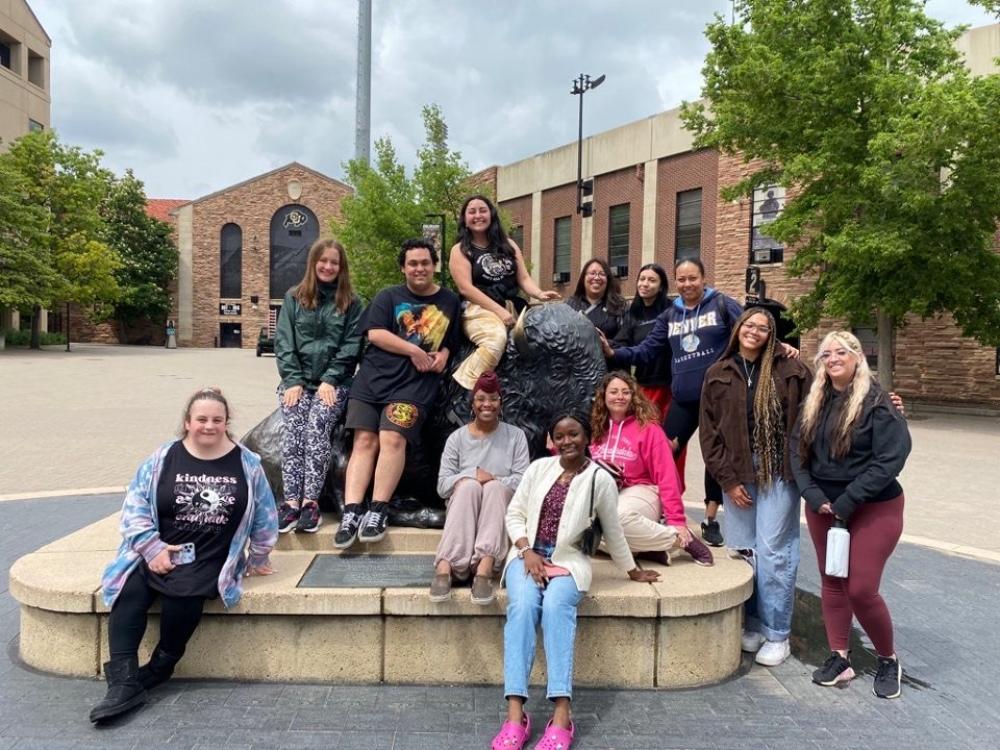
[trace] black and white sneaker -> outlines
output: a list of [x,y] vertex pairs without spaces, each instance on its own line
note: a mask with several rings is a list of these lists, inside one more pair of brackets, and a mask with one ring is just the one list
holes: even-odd
[[278,529],[279,533],[286,533],[294,529],[298,522],[300,515],[300,508],[292,505],[284,501],[278,509]]
[[340,549],[346,549],[353,545],[357,538],[359,529],[361,526],[363,517],[365,516],[363,503],[344,505],[343,513],[340,524],[334,538],[334,547]]
[[814,683],[824,686],[834,686],[840,683],[847,683],[856,676],[849,659],[842,656],[836,652],[832,652],[822,666],[813,672],[812,679]]
[[322,523],[322,517],[319,510],[318,504],[314,502],[303,503],[300,513],[298,521],[295,527],[296,532],[316,533]]
[[891,699],[899,697],[901,693],[901,683],[902,669],[898,659],[878,657],[878,668],[873,684],[873,694],[877,697]]
[[723,547],[724,541],[719,522],[714,519],[706,519],[701,524],[701,531],[702,537],[706,544],[715,547]]
[[358,541],[369,544],[379,542],[385,537],[388,524],[388,517],[387,502],[373,502],[361,522],[361,527],[358,536]]

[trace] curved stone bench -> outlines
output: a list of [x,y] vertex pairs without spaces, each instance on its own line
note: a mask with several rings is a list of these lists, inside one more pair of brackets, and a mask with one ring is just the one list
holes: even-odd
[[[504,590],[490,607],[471,603],[469,588],[455,588],[451,601],[432,605],[424,588],[304,588],[297,585],[317,554],[340,554],[331,547],[336,522],[329,518],[317,534],[284,534],[271,558],[277,571],[273,576],[246,579],[243,600],[228,613],[218,600],[211,602],[178,670],[177,676],[264,681],[455,684],[502,683]],[[752,569],[743,562],[716,553],[716,566],[702,569],[682,554],[667,568],[643,562],[662,573],[659,583],[633,584],[606,559],[595,559],[593,587],[579,607],[575,684],[612,687],[689,687],[716,683],[732,675],[740,665],[741,606],[752,591]],[[21,605],[20,656],[28,665],[45,671],[74,676],[98,677],[107,655],[107,609],[100,598],[99,579],[119,542],[117,513],[20,558],[10,569],[10,592]],[[440,531],[392,528],[383,543],[352,549],[389,554],[434,552]],[[157,639],[158,616],[154,606],[140,656],[146,657]],[[544,663],[540,647],[532,682],[544,682]]]

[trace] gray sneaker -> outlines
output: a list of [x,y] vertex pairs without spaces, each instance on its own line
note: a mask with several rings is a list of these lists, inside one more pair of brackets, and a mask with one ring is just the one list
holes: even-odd
[[491,578],[487,576],[476,575],[473,579],[471,595],[471,601],[476,604],[484,606],[488,605],[494,601],[495,597],[495,590]]
[[429,592],[429,598],[431,602],[436,603],[443,602],[451,598],[451,575],[447,574],[436,574],[430,587]]

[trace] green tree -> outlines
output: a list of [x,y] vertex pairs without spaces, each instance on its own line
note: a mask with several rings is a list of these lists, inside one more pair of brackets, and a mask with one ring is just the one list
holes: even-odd
[[50,270],[40,281],[33,300],[32,348],[40,347],[39,314],[41,307],[52,307],[59,303],[77,303],[97,319],[104,317],[119,294],[115,273],[120,263],[117,253],[105,242],[105,226],[101,211],[114,176],[100,165],[101,151],[87,152],[77,147],[60,143],[52,130],[26,134],[12,143],[8,151],[0,157],[0,163],[20,176],[24,204],[44,214],[44,230],[33,237],[29,248]]
[[129,169],[125,175],[112,183],[103,211],[108,243],[120,258],[121,263],[115,275],[121,293],[114,306],[114,317],[122,328],[123,338],[128,325],[141,320],[164,321],[170,312],[169,284],[176,276],[178,256],[169,225],[148,215],[145,209],[147,201],[143,184]]
[[42,303],[46,298],[46,290],[54,281],[54,272],[49,256],[39,250],[45,248],[43,240],[46,231],[47,213],[40,207],[24,200],[29,190],[24,178],[7,160],[0,159],[0,309],[9,308],[17,309],[33,307]]
[[855,324],[877,323],[879,335],[879,378],[891,387],[891,335],[907,313],[927,316],[950,311],[964,333],[988,344],[1000,342],[1000,258],[991,250],[1000,212],[1000,145],[995,124],[1000,121],[1000,80],[997,75],[973,79],[953,46],[962,29],[950,30],[925,14],[920,0],[736,0],[733,25],[718,16],[706,31],[711,47],[704,68],[703,102],[685,105],[682,116],[700,147],[712,147],[762,164],[746,179],[723,192],[726,198],[749,194],[755,186],[777,183],[793,188],[795,195],[768,233],[796,248],[789,273],[815,280],[812,291],[796,300],[792,309],[800,329],[814,328],[824,316],[844,318]]
[[400,163],[391,140],[385,136],[375,141],[373,164],[352,160],[345,165],[347,180],[355,189],[355,194],[342,201],[342,218],[333,222],[333,232],[347,248],[351,258],[353,281],[360,294],[369,299],[382,287],[399,282],[400,276],[396,260],[402,240],[419,235],[428,213],[446,215],[451,236],[446,242],[453,241],[457,214],[465,195],[472,191],[470,180],[471,172],[459,153],[450,149],[447,142],[448,130],[440,107],[432,104],[424,107],[422,111],[426,140],[417,153],[417,164],[411,177]]

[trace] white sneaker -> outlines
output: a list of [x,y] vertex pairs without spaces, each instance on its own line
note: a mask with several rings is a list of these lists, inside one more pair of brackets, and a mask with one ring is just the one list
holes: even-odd
[[754,653],[758,651],[766,641],[765,637],[761,633],[743,629],[741,639],[741,648],[743,652]]
[[773,667],[782,664],[790,655],[790,645],[788,639],[780,641],[766,641],[757,652],[755,658],[756,662],[764,666]]

